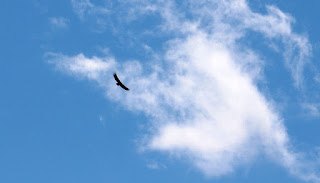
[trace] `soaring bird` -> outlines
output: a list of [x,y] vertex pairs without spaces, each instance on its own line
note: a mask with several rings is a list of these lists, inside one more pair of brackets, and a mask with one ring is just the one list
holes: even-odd
[[120,86],[125,90],[129,91],[129,87],[128,89],[125,85],[124,86],[117,76],[115,72],[114,75],[113,73],[114,79],[118,82],[116,84]]

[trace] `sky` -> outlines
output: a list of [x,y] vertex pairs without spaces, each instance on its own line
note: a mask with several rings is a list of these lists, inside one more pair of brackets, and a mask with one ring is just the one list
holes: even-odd
[[[179,1],[161,0],[157,1],[143,0],[122,1],[110,0],[41,0],[17,1],[1,0],[0,5],[0,49],[0,182],[13,183],[28,182],[32,183],[107,182],[179,182],[188,183],[217,182],[221,183],[242,182],[289,182],[293,183],[320,182],[320,122],[320,63],[320,26],[318,22],[320,1],[312,0],[307,1],[291,0],[278,1],[274,0],[215,0],[199,1],[193,0]],[[114,71],[130,91],[126,91],[117,86],[113,76]]]

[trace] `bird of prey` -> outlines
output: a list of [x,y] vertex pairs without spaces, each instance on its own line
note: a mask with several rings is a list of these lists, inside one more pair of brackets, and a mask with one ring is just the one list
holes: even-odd
[[113,73],[114,79],[118,82],[116,84],[120,86],[125,90],[129,91],[129,87],[128,89],[125,85],[124,86],[117,76],[115,72],[114,75]]

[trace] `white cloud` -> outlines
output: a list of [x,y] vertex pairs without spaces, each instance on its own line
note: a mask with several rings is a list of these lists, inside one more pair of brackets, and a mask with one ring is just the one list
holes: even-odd
[[320,104],[314,103],[303,103],[302,106],[305,111],[310,115],[313,117],[319,117],[320,115]]
[[151,161],[147,163],[146,166],[150,169],[163,169],[168,168],[163,164],[155,161]]
[[73,10],[78,16],[82,22],[89,23],[90,27],[91,30],[98,33],[101,33],[106,30],[107,27],[110,28],[114,27],[112,20],[111,22],[109,17],[110,15],[110,7],[106,7],[94,4],[89,0],[71,0],[71,2]]
[[90,0],[71,0],[72,6],[74,11],[80,18],[80,19],[84,20],[86,16],[91,15],[107,15],[110,9],[94,5]]
[[112,67],[116,64],[113,58],[103,58],[103,59],[95,57],[91,58],[87,58],[82,54],[80,54],[74,57],[70,57],[59,54],[52,53],[48,53],[47,56],[50,57],[59,58],[59,60],[57,60],[53,63],[57,64],[58,68],[59,69],[63,70],[75,76],[83,77],[94,80],[98,80],[102,73],[106,70]]
[[55,27],[56,28],[67,28],[68,26],[68,21],[69,23],[68,19],[61,17],[53,17],[49,19],[51,25]]
[[320,74],[317,74],[314,78],[314,80],[318,83],[320,83]]
[[90,9],[91,9],[95,6],[89,1],[91,0],[71,0],[72,5],[75,12],[81,17],[85,16],[83,15],[85,14],[89,11],[90,13]]
[[[159,14],[163,20],[162,30],[177,36],[165,42],[165,55],[152,62],[153,66],[146,68],[138,61],[128,61],[121,64],[111,57],[103,58],[95,57],[89,58],[81,54],[74,56],[67,56],[59,54],[50,54],[49,60],[61,70],[74,76],[86,78],[95,82],[104,89],[106,97],[123,105],[133,111],[141,111],[151,118],[152,126],[148,135],[143,144],[144,149],[164,152],[189,161],[207,176],[222,176],[234,171],[236,167],[243,166],[254,160],[256,156],[264,155],[286,168],[292,174],[304,180],[319,182],[319,176],[314,167],[301,154],[296,152],[292,146],[281,117],[277,112],[275,101],[266,98],[256,85],[263,76],[261,72],[265,63],[254,50],[239,41],[246,38],[246,34],[250,31],[258,32],[261,36],[274,44],[280,40],[283,46],[284,58],[297,86],[301,85],[303,66],[311,52],[307,38],[293,32],[291,26],[294,19],[274,6],[267,7],[267,14],[254,13],[244,0],[224,1],[213,0],[204,2],[190,1],[180,9],[173,3],[166,1],[153,3],[146,1],[150,7],[156,7],[152,11]],[[130,92],[123,91],[115,85],[112,74],[115,70],[125,85],[131,88]],[[186,18],[186,10],[192,18]],[[145,48],[152,50],[149,46]]]

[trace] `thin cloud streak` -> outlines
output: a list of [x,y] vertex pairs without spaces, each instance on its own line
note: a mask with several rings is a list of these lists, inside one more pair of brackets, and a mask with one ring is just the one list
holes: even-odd
[[[74,56],[50,53],[47,59],[60,70],[75,77],[87,79],[93,81],[103,88],[107,98],[121,104],[131,111],[140,111],[150,117],[151,125],[150,131],[142,141],[142,149],[158,151],[171,154],[189,161],[206,175],[215,177],[229,174],[238,167],[245,166],[259,155],[265,155],[285,168],[292,174],[304,180],[318,182],[320,181],[316,168],[300,153],[294,150],[281,117],[276,111],[275,101],[265,97],[259,90],[256,85],[262,77],[264,62],[254,49],[242,44],[239,40],[245,39],[248,31],[255,31],[272,43],[280,40],[283,47],[285,63],[291,72],[296,86],[302,85],[303,67],[311,53],[311,48],[306,37],[293,33],[291,26],[293,18],[272,5],[267,8],[267,14],[261,14],[253,12],[244,0],[226,1],[219,1],[213,0],[206,3],[195,1],[189,1],[184,7],[194,18],[186,18],[185,13],[173,3],[165,1],[153,3],[145,0],[146,7],[154,7],[151,12],[162,17],[162,31],[178,36],[165,42],[165,55],[156,60],[151,68],[147,68],[138,61],[118,62],[111,56],[104,58],[95,57],[89,58],[81,54]],[[126,93],[120,92],[112,77],[114,71],[121,75],[121,79],[131,90]],[[168,65],[165,69],[162,64]]]
[[89,0],[71,0],[71,2],[74,12],[78,15],[81,20],[85,20],[86,17],[90,15],[104,15],[102,16],[108,15],[110,9],[98,6],[97,6],[94,4]]
[[315,117],[319,117],[320,115],[320,104],[316,103],[304,103],[303,102],[302,107],[306,112],[309,116]]
[[68,26],[69,20],[65,18],[61,17],[53,17],[49,19],[51,25],[56,28],[61,28],[61,29],[69,27]]

